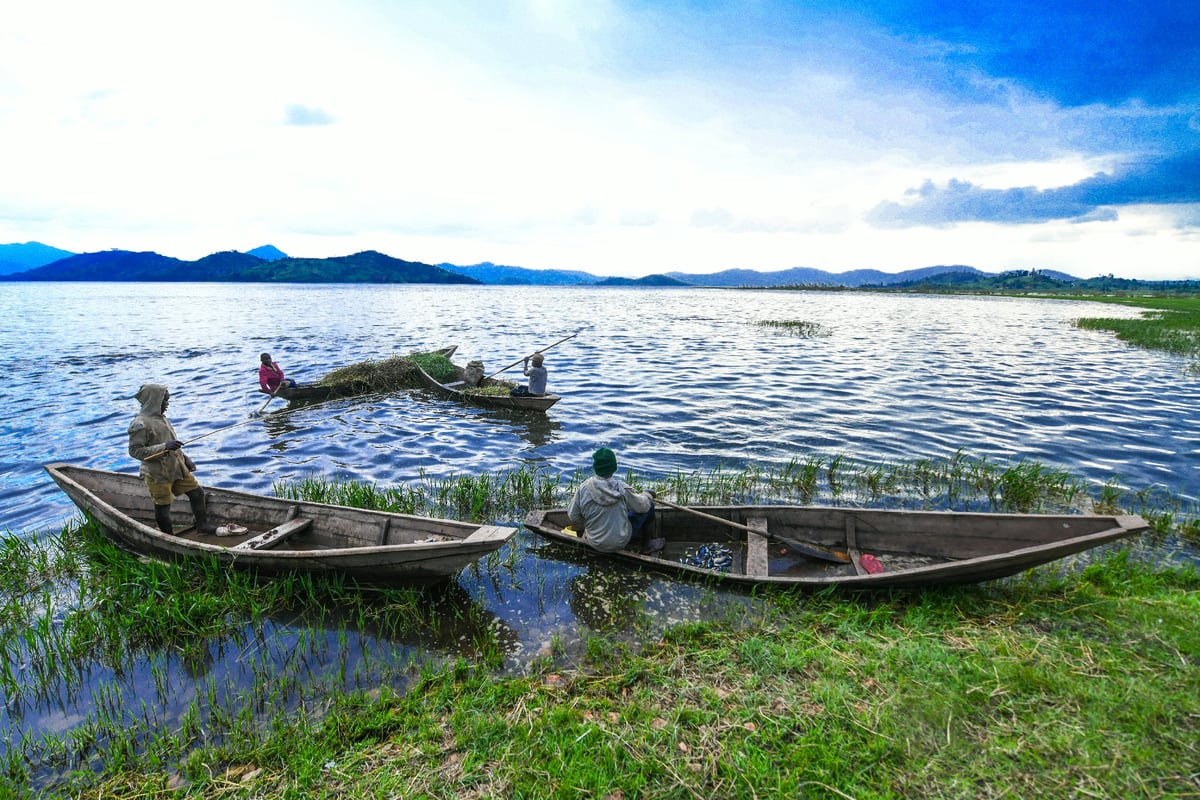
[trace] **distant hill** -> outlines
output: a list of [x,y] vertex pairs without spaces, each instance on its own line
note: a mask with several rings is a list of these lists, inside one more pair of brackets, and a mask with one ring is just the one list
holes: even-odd
[[474,278],[483,283],[491,285],[587,285],[594,284],[600,279],[588,272],[551,269],[534,269],[512,266],[497,265],[490,262],[484,262],[475,265],[461,266],[445,263],[437,264],[440,268]]
[[596,286],[623,286],[652,287],[691,287],[695,285],[686,283],[676,278],[659,274],[636,279],[616,277],[604,279],[598,282]]
[[1131,292],[1136,291],[1178,294],[1192,294],[1200,291],[1200,281],[1143,281],[1103,276],[1087,279],[1079,279],[1058,271],[1033,269],[1008,271],[1000,274],[989,274],[963,270],[930,275],[919,279],[860,287],[866,289],[879,289],[887,291],[980,293],[984,292],[1044,294],[1063,294]]
[[0,275],[25,271],[42,266],[72,255],[74,253],[37,242],[29,242],[22,244],[15,243],[0,245]]
[[890,273],[868,268],[835,273],[803,266],[773,271],[731,269],[713,273],[667,272],[638,278],[606,277],[578,270],[535,269],[485,262],[465,266],[443,263],[436,265],[401,260],[372,250],[347,256],[317,259],[291,257],[272,245],[263,245],[248,252],[222,251],[190,262],[154,253],[117,250],[78,254],[34,242],[0,245],[0,280],[58,281],[348,283],[429,283],[507,285],[775,288],[782,287],[893,289],[904,291],[1053,291],[1068,288],[1077,291],[1153,289],[1185,291],[1196,282],[1152,282],[1104,277],[1082,280],[1055,270],[1019,270],[991,274],[966,265],[938,265]]
[[267,261],[273,261],[288,257],[287,254],[272,245],[264,245],[245,252],[249,255],[252,255]]
[[741,287],[825,286],[857,287],[867,285],[882,285],[919,279],[946,272],[970,271],[982,276],[986,274],[971,267],[957,265],[953,266],[934,266],[910,270],[894,274],[872,269],[861,269],[838,273],[832,273],[820,269],[800,267],[768,272],[744,269],[733,269],[711,274],[699,274],[671,272],[665,274],[686,283],[702,286]]
[[113,250],[70,256],[45,266],[12,275],[0,276],[2,280],[55,281],[192,282],[345,283],[410,283],[477,284],[477,280],[427,264],[404,261],[373,251],[366,251],[349,256],[321,259],[283,258],[271,261],[249,254],[230,251],[215,253],[195,261],[185,261],[153,253]]

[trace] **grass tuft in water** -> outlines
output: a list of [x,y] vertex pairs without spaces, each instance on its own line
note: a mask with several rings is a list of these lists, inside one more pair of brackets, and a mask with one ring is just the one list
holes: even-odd
[[756,324],[761,327],[777,329],[798,337],[806,338],[827,337],[832,335],[832,330],[818,323],[800,320],[762,320]]

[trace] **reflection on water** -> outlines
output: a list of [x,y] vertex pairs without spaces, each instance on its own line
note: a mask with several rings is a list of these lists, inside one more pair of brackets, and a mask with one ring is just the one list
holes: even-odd
[[[0,311],[11,324],[0,329],[0,404],[0,525],[19,532],[59,525],[76,512],[41,470],[51,460],[133,472],[125,430],[138,408],[131,395],[147,380],[172,388],[171,419],[185,440],[211,433],[188,447],[204,483],[267,493],[274,482],[312,475],[387,484],[530,466],[565,476],[589,469],[592,449],[606,444],[640,477],[781,464],[816,454],[883,463],[949,457],[959,450],[1006,464],[1035,459],[1100,483],[1113,478],[1135,490],[1157,485],[1189,498],[1198,494],[1200,389],[1174,357],[1127,348],[1106,334],[1071,327],[1078,316],[1137,316],[1137,310],[1070,302],[831,293],[486,287],[0,284]],[[197,739],[231,730],[226,720],[248,709],[259,722],[277,708],[302,709],[334,691],[406,688],[415,664],[498,653],[507,670],[521,671],[539,656],[578,662],[592,632],[646,641],[674,623],[715,617],[749,621],[765,610],[746,593],[675,580],[548,544],[522,531],[499,553],[462,572],[441,597],[430,597],[429,618],[403,635],[316,611],[235,622],[228,636],[178,649],[131,650],[117,664],[100,661],[0,708],[0,727],[10,742],[48,732],[83,730],[97,717],[116,714],[147,737],[197,724]],[[456,362],[480,359],[492,370],[571,332],[579,320],[603,320],[546,354],[550,389],[564,398],[545,414],[466,406],[417,390],[290,407],[277,400],[263,414],[254,370],[259,352],[270,351],[298,381],[314,380],[346,364],[457,343]],[[755,324],[764,320],[805,320],[829,330],[830,336],[806,339]],[[249,687],[268,674],[278,696],[251,696]],[[474,326],[463,322],[462,308],[488,309]],[[201,719],[188,716],[200,698]]]

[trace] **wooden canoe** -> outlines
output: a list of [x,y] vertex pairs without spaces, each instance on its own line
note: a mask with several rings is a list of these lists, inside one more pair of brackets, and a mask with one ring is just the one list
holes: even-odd
[[430,583],[446,580],[463,568],[504,545],[517,532],[513,527],[483,526],[456,521],[277,498],[205,486],[210,523],[217,526],[239,525],[247,531],[229,536],[206,535],[196,532],[187,498],[177,498],[171,512],[176,521],[176,535],[166,535],[155,526],[153,504],[140,476],[59,463],[46,465],[44,469],[81,510],[101,524],[112,538],[136,553],[165,560],[214,557],[233,566],[265,574],[300,573],[339,574],[364,583]]
[[[733,583],[792,585],[817,588],[832,585],[865,590],[976,582],[1000,578],[1137,533],[1150,527],[1141,517],[1132,515],[1036,515],[786,506],[736,506],[698,507],[693,510],[720,520],[705,518],[682,507],[660,507],[656,508],[653,537],[665,538],[665,548],[652,556],[625,549],[610,555],[669,572],[706,576]],[[570,525],[565,508],[530,512],[524,526],[554,541],[595,552],[580,536],[562,530]],[[834,552],[848,564],[812,556],[812,552]]]
[[[465,385],[461,382],[446,384],[441,383],[418,366],[419,376],[427,388],[442,396],[486,407],[545,411],[559,401],[561,397],[555,394],[515,396],[504,394],[482,394],[463,389]],[[485,388],[491,386],[506,386],[511,388],[516,385],[509,382],[486,378],[479,385]]]
[[[328,400],[346,397],[351,397],[372,392],[371,386],[358,382],[352,381],[341,384],[311,383],[298,384],[292,387],[281,387],[275,392],[275,396],[296,404],[322,402]],[[457,349],[457,345],[451,345],[431,352],[448,357],[452,356]],[[269,394],[260,389],[261,394]]]

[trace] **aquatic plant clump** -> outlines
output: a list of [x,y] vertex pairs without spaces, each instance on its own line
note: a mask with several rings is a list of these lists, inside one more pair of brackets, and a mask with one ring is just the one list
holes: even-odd
[[795,336],[806,338],[828,337],[832,335],[832,329],[817,323],[801,320],[762,320],[757,323],[758,326],[779,329]]

